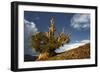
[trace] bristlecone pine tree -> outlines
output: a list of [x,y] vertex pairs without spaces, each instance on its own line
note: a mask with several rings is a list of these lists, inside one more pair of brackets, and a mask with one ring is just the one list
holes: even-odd
[[54,36],[54,34],[56,30],[54,20],[55,19],[51,18],[50,23],[51,23],[49,27],[49,31],[47,32],[40,32],[35,35],[32,35],[32,42],[31,46],[32,44],[32,49],[35,49],[35,51],[39,52],[39,55],[37,60],[44,60],[48,59],[48,58],[53,56],[56,55],[55,50],[56,49],[60,47],[61,46],[63,46],[63,44],[68,43],[69,43],[70,39],[70,38],[69,34],[64,34],[64,28],[60,34],[59,33],[57,37]]

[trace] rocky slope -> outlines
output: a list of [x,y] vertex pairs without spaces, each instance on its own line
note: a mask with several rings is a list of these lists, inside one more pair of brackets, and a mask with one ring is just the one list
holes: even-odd
[[49,58],[46,60],[63,60],[76,59],[83,59],[90,58],[90,43],[86,44],[77,48],[74,48],[68,51],[64,52],[60,54],[58,54],[55,56]]

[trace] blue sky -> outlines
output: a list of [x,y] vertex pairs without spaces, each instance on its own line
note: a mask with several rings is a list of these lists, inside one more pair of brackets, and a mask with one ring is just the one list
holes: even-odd
[[[24,43],[28,44],[27,43],[29,39],[28,35],[29,37],[29,35],[31,36],[30,34],[26,34],[33,31],[34,31],[34,28],[36,32],[41,31],[43,32],[48,31],[48,27],[50,24],[50,20],[53,16],[55,24],[56,28],[56,34],[62,31],[62,27],[63,29],[64,27],[65,33],[71,33],[71,38],[69,39],[71,39],[70,43],[74,43],[80,41],[86,40],[90,40],[90,14],[83,13],[79,14],[81,13],[61,13],[53,12],[55,13],[51,12],[40,12],[28,11],[24,11],[24,27],[25,27],[24,29],[24,34],[25,32],[24,37]],[[26,28],[25,26],[27,25],[25,22],[25,21],[29,23],[29,25],[31,25],[30,27]],[[27,46],[26,44],[25,49]]]

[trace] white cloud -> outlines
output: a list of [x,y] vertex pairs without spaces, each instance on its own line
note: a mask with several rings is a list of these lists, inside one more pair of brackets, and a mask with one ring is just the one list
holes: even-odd
[[26,35],[33,34],[33,35],[36,34],[38,32],[38,28],[37,30],[36,25],[34,22],[30,22],[24,19],[24,28],[25,30],[24,31],[28,34]]
[[86,29],[90,27],[90,14],[76,14],[72,17],[71,22],[71,26],[74,28],[79,30],[80,29]]
[[76,43],[74,43],[66,44],[62,46],[58,49],[55,50],[55,52],[59,53],[73,49],[83,45],[86,45],[84,44],[91,42],[88,40],[84,40],[80,41],[76,41]]
[[89,40],[83,40],[79,42],[83,43],[89,43],[91,41]]
[[24,49],[25,47],[24,52],[26,54],[34,55],[33,51],[32,50],[30,44],[31,46],[31,36],[36,34],[37,32],[38,34],[38,30],[35,23],[33,22],[29,22],[29,21],[24,19]]

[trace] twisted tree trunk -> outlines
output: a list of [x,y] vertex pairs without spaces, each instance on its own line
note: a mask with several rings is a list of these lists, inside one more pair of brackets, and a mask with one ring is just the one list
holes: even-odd
[[38,57],[37,61],[41,60],[45,60],[49,58],[50,54],[47,52],[43,53],[40,53]]
[[46,60],[51,57],[56,55],[57,54],[53,51],[48,51],[50,52],[44,52],[39,54],[37,61],[44,60]]

